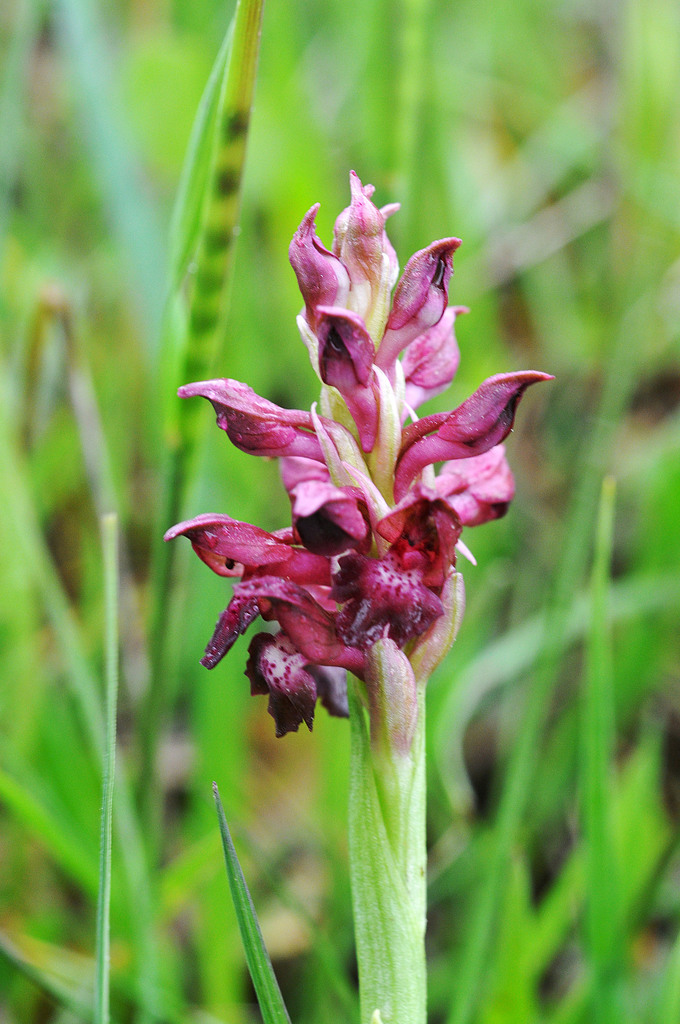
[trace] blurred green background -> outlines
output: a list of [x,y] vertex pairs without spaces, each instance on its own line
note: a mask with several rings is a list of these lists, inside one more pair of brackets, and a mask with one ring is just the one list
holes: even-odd
[[[308,408],[318,388],[294,323],[301,303],[286,251],[305,210],[319,200],[318,233],[329,244],[335,215],[348,203],[348,169],[375,185],[377,203],[403,203],[388,227],[401,261],[437,237],[460,235],[450,299],[472,309],[456,326],[463,359],[454,386],[428,408],[452,408],[491,373],[530,368],[554,373],[557,381],[527,394],[507,446],[518,494],[507,518],[464,536],[479,565],[463,565],[469,605],[455,649],[431,682],[428,698],[431,1022],[488,1024],[677,1021],[680,1013],[680,855],[680,332],[680,10],[674,0],[589,1],[267,0],[227,329],[218,368],[283,406]],[[214,0],[8,0],[0,12],[0,1022],[34,1024],[85,1019],[92,986],[101,771],[91,724],[103,700],[103,591],[98,516],[115,508],[121,524],[121,666],[118,767],[131,799],[115,825],[112,915],[112,1004],[114,1021],[236,1023],[257,1020],[226,884],[210,784],[217,779],[289,1010],[297,1024],[357,1018],[346,844],[348,725],[319,711],[314,729],[276,741],[264,699],[250,699],[244,673],[247,639],[211,674],[197,664],[229,588],[184,550],[174,570],[185,603],[165,633],[165,667],[150,699],[148,639],[155,592],[152,549],[165,528],[160,501],[168,440],[160,424],[169,401],[159,356],[171,209],[196,108],[234,7]],[[205,453],[187,514],[218,510],[274,530],[286,524],[289,508],[274,465],[231,449],[204,402]],[[600,584],[611,560],[611,577],[592,607],[590,579],[602,478],[616,478],[613,545],[602,542]]]

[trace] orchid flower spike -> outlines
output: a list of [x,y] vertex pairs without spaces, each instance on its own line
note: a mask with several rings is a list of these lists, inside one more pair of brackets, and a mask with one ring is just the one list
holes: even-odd
[[[462,243],[454,236],[435,241],[410,258],[399,281],[397,257],[384,228],[397,205],[375,206],[372,188],[350,172],[350,205],[337,217],[331,250],[316,235],[317,204],[307,212],[288,249],[305,306],[297,322],[321,385],[319,411],[284,410],[236,380],[220,379],[183,386],[180,397],[207,397],[231,443],[248,454],[279,458],[291,509],[291,525],[273,534],[223,514],[201,515],[170,528],[165,540],[186,536],[201,559],[218,575],[236,579],[231,599],[220,617],[201,663],[213,669],[258,617],[277,626],[276,632],[257,632],[251,642],[246,670],[253,694],[267,694],[278,736],[298,729],[303,722],[311,729],[318,698],[333,715],[347,715],[346,670],[353,672],[366,686],[366,706],[378,736],[393,728],[397,748],[409,747],[423,665],[437,665],[455,639],[463,604],[462,580],[455,564],[462,530],[504,516],[514,493],[514,483],[502,443],[511,430],[519,401],[529,386],[552,378],[533,370],[496,374],[452,412],[433,414],[407,424],[416,407],[449,387],[461,360],[453,325],[465,306],[447,306],[455,252]],[[400,708],[386,709],[385,673],[393,671]]]

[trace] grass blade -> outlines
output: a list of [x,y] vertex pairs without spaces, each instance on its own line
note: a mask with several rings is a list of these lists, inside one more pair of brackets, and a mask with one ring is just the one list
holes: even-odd
[[177,289],[188,271],[190,261],[198,245],[204,201],[210,187],[210,168],[219,99],[232,47],[234,24],[232,19],[217,56],[200,102],[199,107],[192,129],[177,191],[170,231],[170,257],[171,289]]
[[267,952],[251,898],[234,848],[216,783],[212,783],[229,883],[248,966],[265,1024],[290,1024],[290,1020]]
[[28,67],[30,53],[35,41],[39,25],[40,5],[32,0],[25,0],[17,5],[12,37],[4,59],[4,70],[0,78],[0,136],[3,140],[3,145],[0,149],[0,258],[3,254],[11,207],[12,187],[18,173],[25,143],[25,134],[22,130],[25,117],[25,93],[27,89],[27,75],[24,69]]
[[164,443],[167,451],[161,513],[154,554],[154,590],[150,631],[152,677],[142,723],[142,777],[148,777],[153,765],[156,729],[163,703],[172,693],[174,655],[168,626],[179,619],[177,589],[173,595],[172,582],[178,545],[165,545],[161,539],[165,530],[179,519],[194,475],[203,409],[202,403],[178,401],[174,393],[179,384],[212,375],[226,316],[226,304],[233,267],[233,245],[238,224],[246,145],[255,85],[263,5],[263,0],[239,0],[230,30],[219,53],[194,125],[174,218],[173,257],[178,266],[172,268],[173,283],[182,282],[192,265],[188,304],[173,287],[165,312],[162,351],[163,388],[167,391]]
[[616,987],[620,971],[621,914],[611,792],[614,735],[613,681],[608,636],[608,598],[615,491],[614,478],[608,477],[603,482],[596,535],[595,554],[591,585],[592,603],[587,662],[582,698],[581,731],[581,813],[585,841],[586,885],[584,936],[587,954],[593,975],[592,1008],[594,1024],[612,1024],[622,1019],[622,1006],[618,1004]]
[[108,1024],[110,1017],[109,1008],[110,946],[110,914],[113,802],[115,771],[116,725],[118,679],[118,652],[119,640],[118,617],[118,559],[117,516],[108,513],[102,519],[102,541],[104,560],[106,678],[105,705],[105,743],[103,771],[103,797],[102,802],[99,883],[97,910],[97,929],[95,987],[95,1024]]

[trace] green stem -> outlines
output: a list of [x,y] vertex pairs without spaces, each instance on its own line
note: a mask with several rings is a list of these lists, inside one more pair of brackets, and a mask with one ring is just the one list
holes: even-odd
[[388,750],[369,736],[368,718],[359,695],[362,684],[350,677],[348,686],[350,707],[351,753],[349,805],[349,852],[361,1006],[361,1024],[426,1024],[425,921],[426,917],[425,754],[424,691],[418,694],[418,714],[413,739],[408,751]]

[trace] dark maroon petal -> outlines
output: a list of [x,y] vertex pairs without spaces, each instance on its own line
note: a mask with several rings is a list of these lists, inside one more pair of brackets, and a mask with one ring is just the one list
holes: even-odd
[[293,549],[269,533],[251,524],[235,520],[226,515],[203,514],[175,526],[166,532],[164,540],[168,541],[180,536],[188,537],[196,554],[217,574],[229,577],[242,575],[244,568],[285,562],[293,555]]
[[309,666],[309,671],[316,681],[318,698],[331,716],[347,718],[349,713],[347,690],[347,671],[343,668],[332,666]]
[[474,526],[503,517],[514,495],[514,479],[506,459],[503,445],[499,445],[481,455],[445,463],[436,481],[436,490],[456,512],[464,526]]
[[266,633],[257,634],[251,641],[246,669],[246,673],[251,683],[251,694],[269,694],[268,710],[274,719],[276,727],[276,736],[281,737],[289,732],[297,731],[303,720],[311,732],[313,722],[317,691],[315,679],[305,668],[305,659],[285,633],[280,632],[274,636]]
[[494,375],[483,382],[475,393],[453,412],[438,414],[422,419],[404,429],[401,454],[395,472],[395,496],[400,499],[413,481],[426,465],[449,460],[466,458],[483,453],[501,442],[511,431],[517,406],[526,388],[537,382],[553,379],[551,375],[533,371],[522,371],[514,373]]
[[405,570],[396,555],[391,551],[381,559],[370,558],[355,552],[350,552],[339,560],[338,571],[334,574],[333,597],[343,605],[337,616],[336,622],[338,634],[347,645],[364,650],[386,633],[400,646],[422,633],[441,613],[443,607],[439,598],[423,584],[420,569]]
[[305,657],[307,663],[342,666],[356,672],[363,668],[363,655],[358,651],[352,651],[337,635],[334,614],[328,611],[304,588],[293,582],[273,576],[258,576],[239,584],[233,589],[244,599],[256,598],[264,619],[277,621],[297,648]]
[[315,233],[315,218],[320,204],[316,204],[307,213],[291,242],[289,250],[289,259],[297,277],[299,287],[305,302],[305,315],[310,326],[315,329],[317,320],[316,307],[320,305],[336,305],[341,306],[345,303],[349,290],[349,274],[339,258],[325,248]]
[[349,488],[338,488],[329,483],[313,480],[300,482],[291,492],[293,520],[295,527],[302,542],[308,550],[319,555],[330,556],[337,555],[348,549],[370,547],[369,527],[366,516],[359,508],[358,492]]
[[261,575],[277,575],[285,579],[308,588],[315,587],[330,587],[330,560],[326,557],[312,552],[300,547],[295,547],[291,557],[284,562],[265,565],[253,570],[247,571],[244,575],[244,580]]
[[395,290],[391,311],[384,336],[378,350],[376,363],[389,374],[400,351],[426,330],[438,323],[448,305],[448,284],[453,270],[453,254],[462,242],[457,238],[448,238],[434,242],[425,249],[414,254],[408,262]]
[[212,404],[216,413],[218,426],[226,432],[234,445],[241,450],[251,454],[273,457],[288,455],[302,456],[323,461],[321,448],[313,429],[310,413],[296,410],[286,410],[259,396],[249,386],[230,379],[218,379],[182,386],[177,393],[183,398],[198,396],[207,398]]
[[237,595],[235,587],[235,594],[226,610],[220,615],[212,637],[207,646],[200,664],[209,669],[214,668],[230,650],[237,638],[245,632],[249,626],[260,613],[258,601],[252,594]]
[[441,588],[451,566],[455,563],[455,548],[461,534],[461,523],[456,513],[447,501],[437,497],[436,493],[417,485],[401,503],[377,524],[377,532],[390,542],[393,555],[403,570],[418,570],[422,583],[429,587]]
[[464,307],[449,307],[437,324],[417,337],[406,349],[402,361],[406,385],[405,397],[407,405],[412,409],[416,409],[420,404],[445,390],[451,383],[457,371],[460,359],[460,354],[454,331],[454,325],[457,315],[469,311]]

